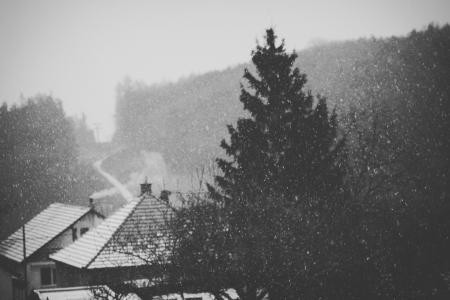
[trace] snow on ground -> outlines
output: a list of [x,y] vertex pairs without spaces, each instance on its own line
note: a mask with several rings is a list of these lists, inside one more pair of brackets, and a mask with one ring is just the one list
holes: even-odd
[[102,169],[101,165],[104,159],[102,159],[94,163],[94,168],[109,182],[114,186],[117,190],[127,201],[131,201],[135,198],[131,192],[127,189],[127,187],[120,182],[114,177],[113,176]]

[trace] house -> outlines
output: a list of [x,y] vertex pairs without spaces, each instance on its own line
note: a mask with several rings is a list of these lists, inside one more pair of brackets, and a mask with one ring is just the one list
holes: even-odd
[[[77,294],[79,299],[83,299],[91,295],[92,287],[99,286],[105,287],[114,294],[121,290],[115,290],[122,285],[131,283],[142,288],[158,288],[156,282],[166,277],[165,268],[169,262],[170,253],[175,241],[170,235],[167,226],[173,216],[171,208],[167,204],[170,200],[167,191],[158,198],[151,194],[151,184],[145,182],[141,187],[141,195],[133,199],[93,229],[71,244],[52,254],[48,257],[56,264],[56,286],[59,288],[35,290],[40,299],[67,299]],[[183,298],[193,300],[212,300],[213,296],[207,293],[185,293]],[[165,290],[159,299],[172,300],[181,299],[181,295],[169,293]],[[128,294],[133,299],[138,295]],[[88,292],[86,287],[91,287]]]
[[6,239],[0,242],[0,294],[2,299],[9,300],[25,299],[25,292],[27,296],[33,289],[57,287],[57,273],[55,261],[49,260],[50,255],[78,240],[103,221],[104,217],[98,213],[91,207],[76,206],[59,203],[53,203]]
[[120,281],[139,279],[152,278],[146,266],[150,265],[165,264],[172,242],[167,233],[167,222],[171,216],[170,209],[162,201],[151,194],[151,184],[147,183],[141,185],[141,196],[132,200],[118,210],[97,227],[72,244],[51,255],[50,259],[55,262],[57,272],[56,276],[58,287],[80,286],[98,284],[107,284]]
[[[64,295],[70,295],[63,290],[78,286],[105,286],[116,292],[115,286],[130,283],[141,288],[153,288],[158,280],[165,278],[165,267],[169,262],[170,253],[175,241],[170,235],[167,226],[173,216],[171,209],[166,203],[176,204],[179,200],[175,197],[169,198],[169,192],[163,191],[159,199],[151,194],[151,184],[145,182],[141,187],[141,195],[129,202],[109,217],[105,221],[72,244],[51,255],[50,259],[56,263],[58,291],[45,290],[46,296],[53,292]],[[183,297],[179,294],[164,291],[162,296],[155,298],[162,300],[177,300],[182,298],[192,300],[211,300],[215,298],[209,293],[184,293]],[[227,290],[231,300],[238,298],[234,290]]]

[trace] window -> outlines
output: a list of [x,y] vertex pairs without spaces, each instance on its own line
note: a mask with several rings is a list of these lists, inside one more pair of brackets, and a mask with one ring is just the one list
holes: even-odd
[[43,267],[40,269],[41,281],[41,285],[44,286],[55,285],[56,283],[56,269],[53,267]]
[[84,227],[80,229],[80,236],[83,236],[89,229],[90,228]]
[[77,240],[77,228],[72,228],[72,237],[73,241]]

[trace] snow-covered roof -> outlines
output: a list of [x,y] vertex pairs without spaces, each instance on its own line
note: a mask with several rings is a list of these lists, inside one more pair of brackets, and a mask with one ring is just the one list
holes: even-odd
[[85,268],[89,269],[119,267],[142,265],[148,263],[150,258],[154,258],[158,255],[163,255],[167,248],[167,240],[165,217],[169,212],[167,206],[152,196],[144,196],[132,200],[98,226],[84,235],[74,243],[50,256],[51,259],[79,268]]
[[[51,241],[86,214],[92,210],[88,207],[77,206],[59,203],[53,203],[48,207],[25,224],[26,250],[26,257],[28,257]],[[1,255],[17,262],[23,262],[23,233],[22,227],[0,243],[0,255]]]
[[[110,289],[106,286],[81,286],[77,287],[55,288],[34,290],[34,292],[40,300],[65,300],[69,299],[86,300],[91,300],[98,296],[102,299],[106,299],[111,300],[118,299],[117,294]],[[141,298],[134,294],[129,294],[120,299],[127,300],[140,300]]]

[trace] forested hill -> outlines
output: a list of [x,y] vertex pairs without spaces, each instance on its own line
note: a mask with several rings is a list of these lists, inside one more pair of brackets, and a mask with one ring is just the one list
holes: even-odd
[[[324,43],[299,52],[296,63],[300,70],[308,75],[308,85],[314,94],[319,93],[328,98],[329,103],[336,104],[341,118],[345,118],[350,108],[358,110],[371,110],[377,107],[402,105],[406,108],[401,113],[412,118],[418,113],[413,110],[425,105],[427,101],[448,102],[450,70],[450,25],[438,26],[430,25],[426,30],[414,31],[404,37],[362,39],[351,41]],[[243,64],[223,70],[191,77],[174,83],[155,86],[150,86],[140,82],[125,80],[117,86],[117,104],[116,108],[117,126],[115,141],[121,144],[161,152],[172,169],[181,172],[189,172],[194,168],[206,163],[208,159],[221,154],[219,146],[221,139],[227,137],[226,124],[234,123],[244,112],[242,105],[239,101],[240,85],[245,67],[253,68],[248,64]]]
[[94,153],[95,142],[93,132],[87,127],[85,118],[80,120],[66,116],[60,101],[48,95],[38,95],[18,104],[10,106],[4,103],[0,107],[0,240],[4,238],[19,228],[22,224],[30,219],[54,202],[59,202],[87,206],[89,197],[92,193],[110,186],[93,169],[90,162],[83,153]]

